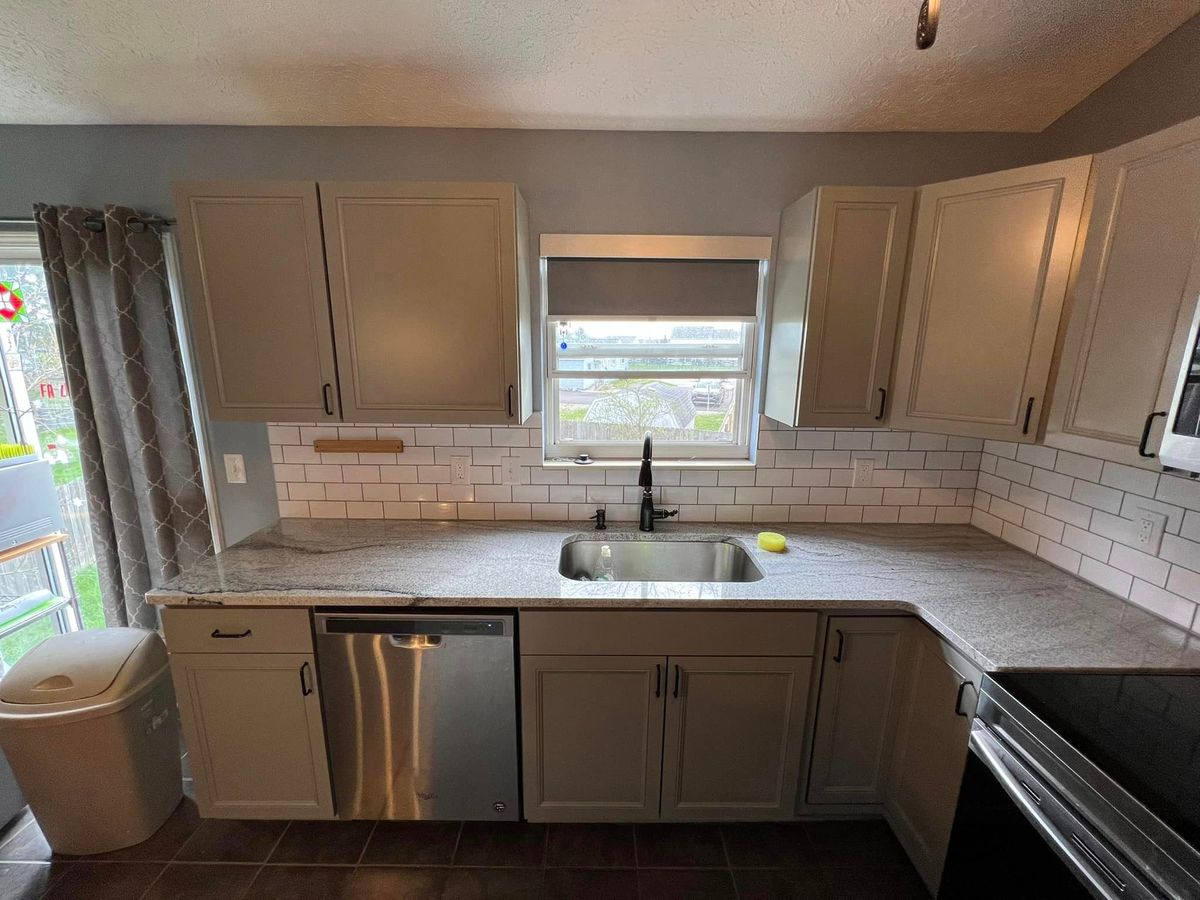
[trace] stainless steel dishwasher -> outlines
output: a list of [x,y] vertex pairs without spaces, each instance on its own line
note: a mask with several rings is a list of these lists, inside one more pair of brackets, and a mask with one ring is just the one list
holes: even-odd
[[338,817],[344,819],[420,819],[513,820],[518,819],[518,779],[513,624],[512,615],[366,614],[330,612],[316,614],[318,660]]

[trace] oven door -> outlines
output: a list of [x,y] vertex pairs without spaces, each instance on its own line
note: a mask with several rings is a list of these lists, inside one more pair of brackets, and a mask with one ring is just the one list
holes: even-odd
[[1164,466],[1192,473],[1200,473],[1200,303],[1198,303],[1191,325],[1186,344],[1187,348],[1170,408],[1166,416],[1167,423],[1159,449],[1159,460]]
[[968,760],[938,898],[1008,899],[1052,897],[1061,900],[1080,898],[1162,898],[1090,824],[1071,802],[1053,789],[1028,761],[1020,757],[978,718],[973,724]]

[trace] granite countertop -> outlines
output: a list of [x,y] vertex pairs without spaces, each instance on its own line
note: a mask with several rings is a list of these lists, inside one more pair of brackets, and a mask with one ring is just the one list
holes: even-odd
[[[962,525],[771,525],[788,537],[789,550],[777,555],[755,546],[760,525],[668,523],[649,535],[618,525],[602,533],[580,530],[580,523],[410,522],[296,519],[282,521],[202,562],[147,597],[159,605],[212,604],[276,606],[396,606],[544,608],[841,609],[898,610],[915,614],[987,671],[1027,669],[1200,671],[1200,637],[1181,630],[973,527]],[[742,544],[765,575],[761,581],[742,583],[575,582],[558,575],[560,545],[571,539],[693,540],[707,537],[731,538]]]

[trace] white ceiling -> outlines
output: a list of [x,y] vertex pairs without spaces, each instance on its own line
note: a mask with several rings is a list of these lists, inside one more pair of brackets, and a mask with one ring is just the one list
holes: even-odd
[[914,46],[917,0],[135,0],[0,0],[0,123],[106,123],[390,125],[485,127],[797,131],[1039,131],[1199,10],[1200,0],[944,0],[941,32],[934,48],[920,53]]

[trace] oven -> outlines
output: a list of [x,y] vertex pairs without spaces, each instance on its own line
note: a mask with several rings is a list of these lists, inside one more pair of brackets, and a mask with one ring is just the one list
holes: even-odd
[[1195,840],[1200,820],[1200,721],[1187,721],[1193,713],[1200,720],[1200,676],[1031,673],[1010,678],[1000,675],[985,678],[970,738],[970,748],[938,897],[976,900],[1157,898],[1200,899],[1200,857]]

